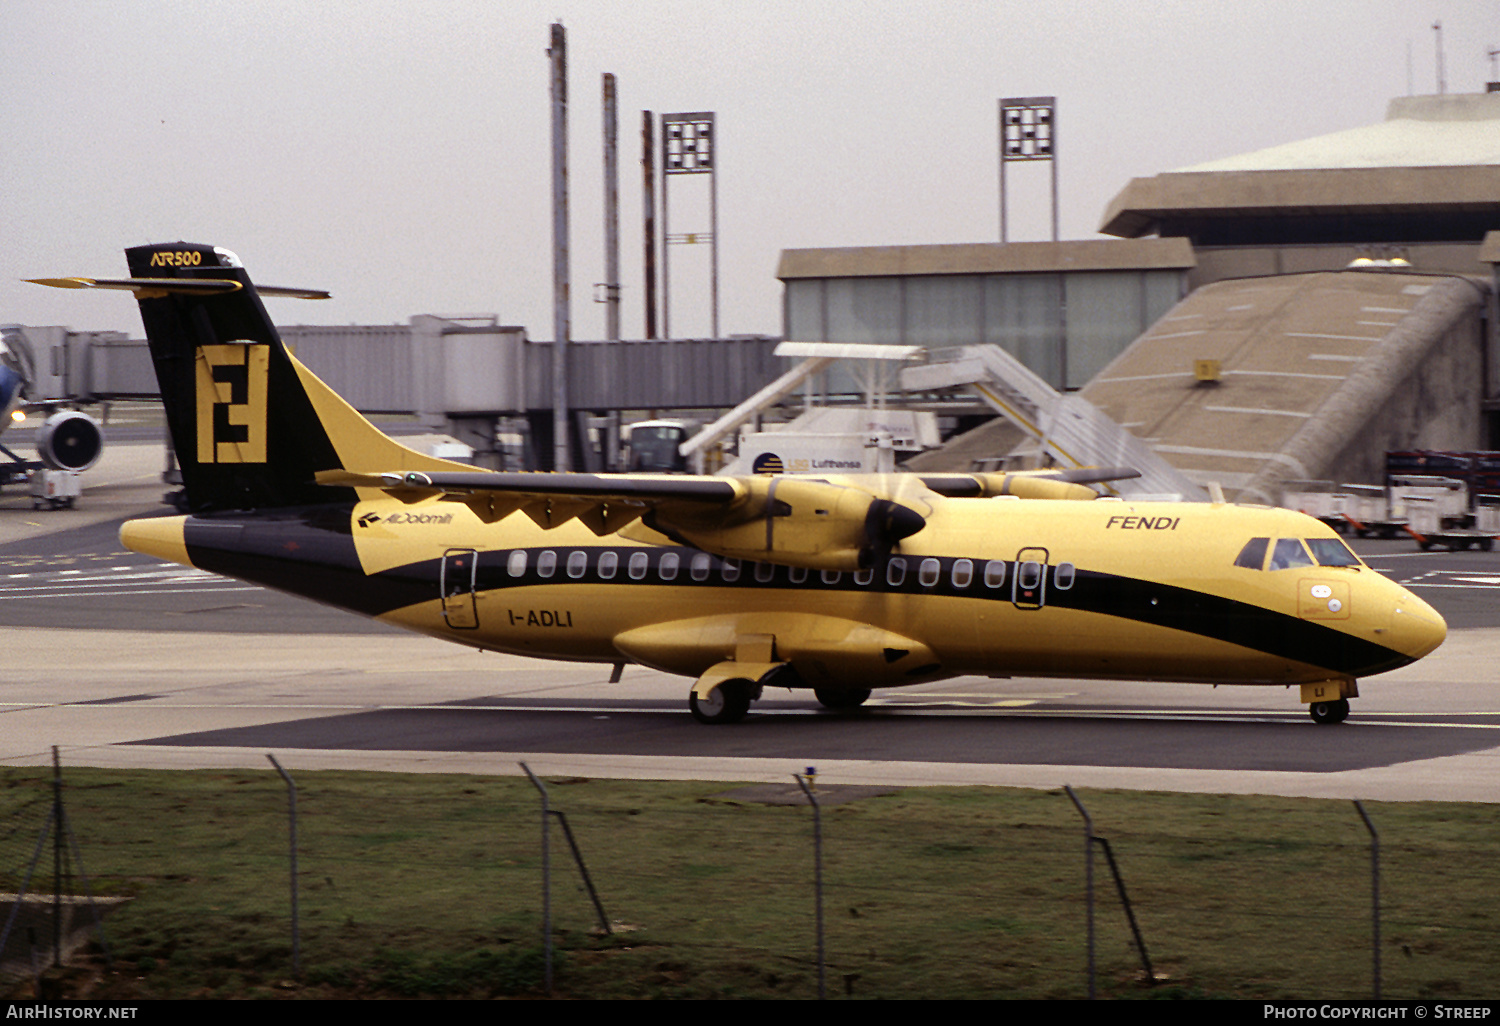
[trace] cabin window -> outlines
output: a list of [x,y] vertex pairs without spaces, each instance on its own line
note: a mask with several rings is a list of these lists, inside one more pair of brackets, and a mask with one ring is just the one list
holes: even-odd
[[858,585],[863,586],[869,585],[873,581],[874,572],[873,568],[859,571],[853,574],[853,581]]
[[587,553],[582,550],[575,550],[569,554],[566,565],[568,577],[575,579],[581,578],[585,574],[587,566]]
[[1273,550],[1268,569],[1277,570],[1313,565],[1312,561],[1299,539],[1278,539]]
[[699,552],[693,556],[690,565],[690,574],[693,580],[698,582],[705,581],[710,573],[712,561],[711,557],[706,553]]
[[507,564],[508,572],[511,577],[520,577],[525,574],[528,560],[527,550],[513,550],[509,556]]
[[613,551],[607,551],[601,554],[598,564],[598,575],[601,580],[611,580],[617,572],[619,559],[618,554]]
[[723,581],[731,583],[737,581],[740,575],[741,569],[741,560],[733,558],[726,558],[723,562],[721,568],[721,574]]
[[841,581],[842,571],[824,570],[821,574],[822,583],[826,585],[836,585]]
[[638,551],[631,554],[628,564],[628,573],[631,579],[640,580],[644,578],[648,570],[649,556],[644,552]]
[[972,583],[973,577],[973,562],[968,559],[958,559],[953,565],[951,573],[951,583],[954,588],[959,589],[967,588]]
[[789,569],[788,578],[790,583],[799,585],[804,583],[808,576],[808,569],[804,567],[793,567]]
[[1314,538],[1305,540],[1307,546],[1318,563],[1323,566],[1361,566],[1360,560],[1348,548],[1342,540],[1335,538]]
[[677,575],[680,564],[680,555],[675,552],[666,552],[661,556],[658,569],[660,579],[664,581],[673,581]]
[[544,550],[539,555],[537,563],[537,574],[543,578],[550,578],[555,572],[557,565],[557,556],[555,551],[549,550]]
[[1042,577],[1042,568],[1040,563],[1028,560],[1019,564],[1017,571],[1017,582],[1020,588],[1027,591],[1035,590],[1040,584]]
[[1072,587],[1076,578],[1075,565],[1069,562],[1064,562],[1057,565],[1054,571],[1053,580],[1053,587],[1057,590],[1066,590]]
[[760,583],[768,583],[772,581],[775,573],[775,565],[770,563],[758,562],[755,565],[754,576],[756,581]]
[[1007,562],[998,560],[991,560],[985,564],[983,578],[985,586],[991,588],[999,588],[1004,584],[1006,577]]
[[889,560],[886,577],[888,586],[893,587],[898,587],[903,583],[906,571],[906,561],[902,558],[896,557]]
[[920,565],[919,574],[919,581],[922,587],[932,587],[937,583],[941,575],[941,566],[939,560],[935,558],[925,558]]
[[1254,538],[1247,542],[1235,560],[1234,565],[1238,567],[1260,570],[1264,565],[1265,555],[1270,539],[1262,537]]

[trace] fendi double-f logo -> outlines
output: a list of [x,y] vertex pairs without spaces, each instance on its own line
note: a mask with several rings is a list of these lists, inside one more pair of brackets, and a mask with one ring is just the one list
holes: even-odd
[[246,341],[225,344],[203,345],[197,351],[196,370],[197,458],[199,463],[266,463],[266,422],[269,346]]

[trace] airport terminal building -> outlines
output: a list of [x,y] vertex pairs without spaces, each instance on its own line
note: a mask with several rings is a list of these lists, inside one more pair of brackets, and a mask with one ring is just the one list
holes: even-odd
[[[1080,395],[1194,481],[1219,483],[1229,497],[1275,502],[1280,480],[1315,478],[1378,482],[1385,449],[1500,449],[1500,357],[1495,300],[1500,262],[1500,90],[1482,94],[1405,97],[1391,101],[1384,122],[1130,181],[1107,207],[1096,240],[786,250],[776,272],[784,287],[783,337],[790,340],[921,346],[935,362],[959,347],[999,346],[1054,390]],[[363,411],[413,413],[472,444],[487,464],[549,469],[552,444],[551,344],[530,342],[521,327],[419,316],[406,325],[283,328],[300,358]],[[601,426],[634,417],[727,409],[786,370],[772,337],[719,339],[572,343],[568,363],[579,470],[608,468],[608,447],[585,442]],[[89,400],[148,396],[155,386],[142,343],[120,334],[25,328],[33,349],[52,350],[39,391]],[[909,395],[967,432],[913,462],[920,468],[966,470],[1025,445],[1019,431],[992,416],[970,386]],[[851,391],[847,376],[832,370],[816,389],[834,398]],[[525,440],[517,452],[501,453],[500,436]]]

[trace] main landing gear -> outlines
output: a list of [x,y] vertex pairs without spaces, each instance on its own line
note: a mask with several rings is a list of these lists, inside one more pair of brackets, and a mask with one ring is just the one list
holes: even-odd
[[689,706],[693,717],[701,723],[712,725],[737,723],[743,720],[759,690],[753,682],[745,679],[724,680],[712,690],[706,698],[700,698],[695,691],[689,693]]
[[1317,724],[1335,724],[1343,722],[1348,716],[1350,712],[1350,705],[1347,699],[1339,699],[1334,701],[1326,701],[1314,702],[1309,705],[1309,711],[1312,718]]
[[840,689],[814,688],[815,698],[826,708],[836,710],[844,710],[856,708],[864,704],[872,694],[870,689]]

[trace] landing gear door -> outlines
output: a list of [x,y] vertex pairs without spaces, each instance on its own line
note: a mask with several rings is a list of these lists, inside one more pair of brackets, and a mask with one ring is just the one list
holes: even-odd
[[475,629],[478,625],[475,590],[477,578],[477,551],[470,549],[450,549],[445,552],[441,565],[440,584],[443,613],[449,627],[455,629]]
[[1017,556],[1012,582],[1012,600],[1017,609],[1040,609],[1045,603],[1048,553],[1045,548],[1034,547],[1021,549]]

